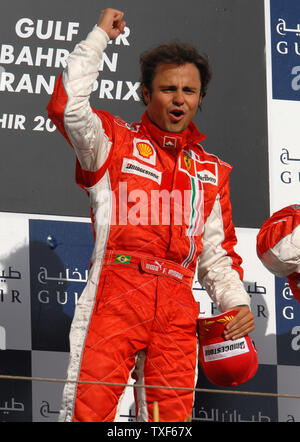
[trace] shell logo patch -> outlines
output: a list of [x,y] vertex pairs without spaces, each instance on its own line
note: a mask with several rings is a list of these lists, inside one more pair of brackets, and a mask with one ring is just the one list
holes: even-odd
[[142,157],[149,158],[154,152],[152,146],[151,147],[148,143],[140,142],[138,143],[137,144],[137,148],[139,152]]
[[150,164],[155,165],[156,163],[156,151],[154,147],[149,140],[135,138],[133,142],[134,144],[133,155],[143,161]]

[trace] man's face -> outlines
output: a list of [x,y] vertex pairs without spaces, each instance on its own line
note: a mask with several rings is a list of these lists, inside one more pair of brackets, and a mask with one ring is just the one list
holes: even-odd
[[196,113],[201,100],[201,83],[199,71],[195,65],[190,62],[180,66],[173,64],[159,64],[156,69],[155,75],[152,82],[152,93],[144,85],[143,90],[144,98],[147,105],[147,113],[152,122],[164,131],[180,133],[185,130]]

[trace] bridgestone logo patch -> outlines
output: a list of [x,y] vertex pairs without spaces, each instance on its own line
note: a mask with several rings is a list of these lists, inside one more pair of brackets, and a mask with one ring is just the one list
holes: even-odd
[[204,360],[208,362],[217,360],[231,357],[243,354],[249,352],[249,349],[245,338],[243,338],[234,341],[230,340],[224,342],[203,346],[203,350]]
[[161,184],[161,172],[151,167],[145,165],[135,160],[127,159],[129,158],[124,158],[123,161],[122,168],[122,172],[135,174],[143,177],[148,178],[158,183],[159,184]]

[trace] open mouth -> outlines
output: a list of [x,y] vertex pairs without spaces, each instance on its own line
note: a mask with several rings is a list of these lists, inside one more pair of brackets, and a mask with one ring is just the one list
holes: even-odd
[[170,116],[172,121],[176,122],[180,121],[183,117],[184,115],[184,111],[180,109],[174,109],[170,111]]

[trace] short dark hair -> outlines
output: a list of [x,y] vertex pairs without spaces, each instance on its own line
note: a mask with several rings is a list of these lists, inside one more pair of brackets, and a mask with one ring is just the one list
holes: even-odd
[[[155,75],[156,69],[159,64],[174,64],[180,66],[186,63],[193,63],[197,68],[199,72],[201,81],[201,89],[200,94],[203,98],[206,95],[208,84],[211,79],[212,75],[208,57],[206,54],[199,54],[198,50],[191,44],[178,41],[174,41],[172,42],[158,45],[144,52],[140,55],[141,85],[144,85],[151,93],[152,89],[152,82]],[[144,104],[146,103],[141,89],[141,98]]]

